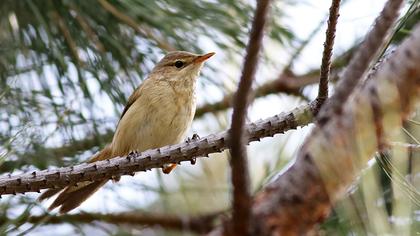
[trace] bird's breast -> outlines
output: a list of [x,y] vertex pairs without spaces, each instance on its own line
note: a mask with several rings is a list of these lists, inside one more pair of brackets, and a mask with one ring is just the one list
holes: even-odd
[[144,93],[139,98],[130,108],[121,120],[113,140],[114,151],[114,155],[124,155],[133,150],[142,151],[153,148],[157,148],[162,146],[175,144],[181,142],[184,138],[192,122],[196,106],[194,90],[189,93],[183,92],[180,93],[172,88],[168,87],[163,87],[161,89]]

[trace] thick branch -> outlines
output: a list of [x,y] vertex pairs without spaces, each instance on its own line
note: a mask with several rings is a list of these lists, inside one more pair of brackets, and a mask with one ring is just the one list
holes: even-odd
[[246,54],[243,65],[242,72],[237,91],[234,98],[232,120],[228,143],[231,155],[230,159],[231,171],[231,177],[233,188],[233,226],[229,233],[232,235],[249,235],[249,230],[251,210],[251,200],[250,185],[248,169],[247,150],[246,152],[245,140],[247,135],[244,128],[247,114],[247,110],[251,97],[252,84],[254,79],[258,62],[259,54],[262,42],[266,20],[266,16],[269,8],[270,0],[258,0],[254,18],[252,25],[249,41],[247,45]]
[[324,47],[321,66],[319,87],[318,94],[318,99],[324,101],[328,96],[328,84],[331,64],[331,60],[333,47],[334,43],[337,21],[339,16],[340,0],[332,0],[332,3],[330,7],[329,12],[328,26],[326,32],[326,38],[324,43]]
[[372,59],[380,52],[380,50],[386,41],[386,37],[395,23],[404,0],[389,0],[380,14],[375,21],[374,27],[367,35],[349,64],[345,69],[335,89],[335,93],[333,95],[322,108],[319,115],[319,124],[324,125],[334,113],[340,113],[341,109],[343,105],[358,83],[363,77],[372,63]]
[[[383,64],[375,75],[356,91],[343,107],[342,114],[337,114],[322,128],[316,127],[308,138],[297,155],[295,163],[280,175],[275,178],[265,189],[256,196],[253,211],[253,235],[303,235],[311,232],[315,224],[321,222],[328,214],[332,206],[345,192],[375,153],[381,140],[391,140],[396,136],[402,125],[401,120],[406,118],[414,106],[414,102],[419,102],[420,96],[420,24],[418,24],[411,37],[404,42],[396,51],[393,56]],[[377,127],[383,127],[382,137],[378,136]],[[378,108],[381,112],[377,113]]]
[[[43,189],[52,188],[61,188],[71,184],[75,184],[80,182],[105,179],[109,179],[113,176],[124,175],[132,175],[134,172],[150,170],[152,168],[161,168],[164,164],[196,161],[195,158],[206,156],[211,153],[220,152],[226,149],[226,143],[228,140],[227,130],[220,133],[202,138],[196,141],[186,142],[171,146],[166,146],[158,149],[150,150],[136,154],[88,164],[84,163],[70,167],[66,167],[49,170],[37,171],[12,176],[11,175],[0,177],[0,195],[30,192],[37,192]],[[262,138],[267,137],[309,124],[313,119],[311,105],[297,108],[290,112],[277,115],[266,119],[251,123],[246,126],[246,131],[248,135],[246,142],[258,141]]]

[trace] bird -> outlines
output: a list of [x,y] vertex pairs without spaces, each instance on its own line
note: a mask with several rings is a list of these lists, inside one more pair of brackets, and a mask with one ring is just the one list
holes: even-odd
[[[194,117],[196,106],[196,83],[204,62],[215,54],[214,52],[203,54],[196,54],[184,51],[174,51],[166,54],[155,66],[144,81],[130,96],[117,125],[112,141],[100,151],[87,160],[88,163],[127,155],[133,152],[139,152],[181,142],[185,137]],[[78,207],[109,180],[101,180],[99,181],[87,181],[74,185],[70,185],[62,189],[49,189],[40,195],[39,202],[59,194],[48,208],[49,212],[59,207],[59,213],[64,214]],[[162,171],[167,174],[175,168],[177,164],[169,164],[162,167]],[[115,176],[117,182],[120,176]]]

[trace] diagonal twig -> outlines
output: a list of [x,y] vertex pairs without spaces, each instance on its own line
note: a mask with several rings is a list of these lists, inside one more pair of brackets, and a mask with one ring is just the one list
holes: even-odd
[[157,45],[159,47],[162,49],[169,51],[175,51],[175,48],[167,42],[153,33],[153,31],[149,28],[145,26],[141,26],[134,20],[129,16],[120,11],[106,0],[98,0],[98,1],[102,8],[103,8],[111,14],[116,18],[123,22],[132,28],[138,33],[143,36],[144,36],[149,39],[152,39]]
[[[227,149],[228,135],[228,130],[217,134],[213,134],[202,138],[196,141],[186,142],[171,146],[166,146],[158,149],[148,150],[144,152],[123,157],[119,157],[104,161],[101,161],[89,164],[85,163],[73,166],[48,170],[36,171],[15,175],[3,175],[0,179],[0,196],[6,194],[13,194],[31,192],[38,192],[43,189],[52,188],[61,188],[69,185],[87,181],[110,179],[112,176],[127,175],[133,175],[134,172],[145,171],[155,168],[160,168],[165,164],[186,162],[194,162],[196,158],[207,156],[211,153],[220,152]],[[309,124],[313,119],[311,106],[305,106],[296,108],[290,112],[284,113],[246,125],[246,133],[248,134],[246,142],[259,141],[261,138],[268,137],[302,126]]]
[[233,226],[230,233],[233,235],[249,235],[249,230],[251,210],[251,198],[249,178],[247,154],[245,143],[246,130],[244,128],[248,105],[251,98],[251,88],[255,75],[264,32],[264,28],[266,21],[266,17],[269,7],[270,0],[259,0],[256,7],[254,19],[252,23],[250,37],[247,46],[242,72],[237,91],[234,97],[233,106],[233,111],[228,145],[230,149],[231,157],[230,156],[231,177],[233,188]]
[[322,105],[324,101],[328,98],[328,88],[329,78],[331,63],[332,52],[334,43],[337,21],[339,16],[340,0],[332,0],[332,3],[330,7],[329,12],[328,26],[326,32],[326,38],[324,43],[324,47],[320,72],[318,95],[317,99],[319,100],[319,105]]
[[64,21],[57,11],[52,11],[51,14],[52,18],[57,22],[58,28],[61,32],[66,42],[71,55],[78,66],[83,66],[84,64],[79,55],[77,45],[75,41],[71,35],[70,31],[67,27]]
[[395,23],[398,17],[400,8],[402,7],[403,0],[389,0],[385,5],[380,15],[376,18],[374,26],[372,29],[367,35],[354,56],[342,74],[333,94],[320,111],[318,118],[318,122],[321,126],[327,123],[332,114],[340,114],[343,105],[358,83],[367,71],[369,67],[372,63],[372,59],[379,53],[383,45],[386,41],[386,37]]
[[81,27],[85,34],[89,39],[95,46],[98,51],[103,54],[105,54],[105,47],[101,42],[98,36],[94,31],[86,20],[83,16],[80,10],[77,6],[77,5],[70,1],[69,5],[70,9],[74,11],[75,12],[74,16],[73,16]]

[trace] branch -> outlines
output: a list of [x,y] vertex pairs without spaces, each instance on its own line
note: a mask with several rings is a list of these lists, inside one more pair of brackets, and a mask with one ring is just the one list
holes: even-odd
[[[22,154],[19,154],[18,160],[5,160],[0,166],[0,173],[11,172],[19,166],[33,164],[34,160],[42,156],[46,159],[56,161],[50,161],[49,164],[54,166],[62,165],[61,157],[72,157],[82,152],[99,146],[112,140],[113,134],[113,130],[108,130],[107,132],[93,136],[89,136],[82,139],[73,141],[60,147],[46,148],[40,145],[35,146],[34,151]],[[271,94],[282,92],[290,94],[299,93],[300,90],[306,86],[317,83],[318,79],[319,70],[314,71],[301,76],[285,75],[280,79],[273,80],[262,85],[254,90],[255,97],[262,97]],[[225,98],[219,102],[206,104],[197,108],[195,118],[197,119],[203,116],[207,113],[221,111],[230,107],[233,94],[225,95]],[[341,68],[343,63],[340,63]]]
[[365,39],[348,65],[345,69],[342,76],[335,89],[335,92],[323,107],[320,112],[318,120],[321,126],[325,124],[333,114],[339,114],[343,105],[356,86],[359,81],[364,75],[371,64],[373,59],[380,51],[386,41],[386,37],[395,23],[404,0],[389,0],[380,14],[375,21],[374,27],[367,35]]
[[326,98],[328,98],[328,85],[331,62],[332,52],[334,43],[337,21],[339,16],[340,0],[332,0],[332,3],[330,7],[329,12],[328,26],[326,32],[326,39],[324,45],[320,75],[318,95],[317,99],[323,101],[319,103],[321,105]]
[[[375,75],[358,89],[343,107],[342,114],[331,117],[330,121],[322,127],[317,126],[306,140],[298,154],[295,162],[273,180],[255,198],[253,209],[252,235],[303,235],[313,233],[314,225],[325,219],[334,203],[344,195],[347,189],[365,167],[376,151],[381,138],[391,140],[397,136],[402,124],[401,120],[406,118],[420,100],[420,45],[420,24],[418,24],[410,37],[402,43],[391,58],[383,63]],[[377,137],[377,126],[383,127],[383,137]],[[212,235],[220,235],[224,232],[220,228],[214,230]],[[376,113],[379,108],[382,113]],[[379,115],[383,119],[376,119]]]
[[269,9],[270,0],[259,0],[256,7],[254,19],[252,23],[250,36],[246,51],[242,72],[237,91],[234,98],[232,119],[228,145],[231,153],[230,161],[231,169],[231,177],[233,188],[233,217],[232,215],[233,226],[229,234],[234,235],[249,235],[249,230],[251,210],[251,198],[247,154],[245,143],[246,130],[244,129],[248,106],[250,102],[251,96],[252,85],[255,75],[264,32],[264,27],[266,23],[266,16]]
[[17,219],[0,218],[0,225],[2,225],[6,222],[13,221],[17,226],[23,223],[40,224],[38,223],[47,224],[80,223],[85,224],[89,224],[96,221],[112,224],[121,224],[139,226],[150,226],[148,227],[158,226],[166,229],[184,231],[189,231],[201,234],[209,232],[215,226],[215,220],[222,214],[218,213],[191,217],[181,216],[157,215],[144,214],[133,212],[127,212],[123,213],[113,214],[91,213],[85,213],[62,215],[59,216],[47,214],[34,216],[20,217]]
[[[207,156],[211,153],[221,152],[227,148],[226,144],[228,141],[228,130],[220,133],[207,136],[196,141],[184,142],[176,145],[163,147],[158,149],[148,150],[144,152],[93,163],[85,163],[69,167],[65,167],[48,170],[36,171],[15,175],[9,175],[0,177],[0,196],[6,194],[13,194],[29,192],[38,192],[43,189],[52,188],[62,188],[70,184],[76,184],[80,182],[97,180],[110,179],[114,176],[125,175],[133,175],[134,172],[150,170],[152,168],[160,168],[165,164],[187,162],[194,162],[197,157]],[[258,141],[262,138],[272,136],[298,127],[307,125],[312,122],[313,118],[312,114],[313,110],[312,106],[308,105],[296,108],[290,112],[281,114],[246,125],[246,131],[248,135],[246,142]]]
[[[8,172],[15,169],[16,163],[23,163],[30,164],[32,159],[41,157],[46,158],[73,156],[82,151],[91,149],[111,140],[113,135],[113,131],[109,131],[104,134],[76,141],[58,148],[41,148],[32,153],[25,154],[17,161],[5,161],[0,167],[1,172]],[[257,126],[262,122],[276,121],[273,125],[276,131],[272,132],[256,134],[251,134],[257,139],[278,133],[282,133],[300,126],[305,126],[312,122],[313,118],[311,114],[315,114],[316,107],[311,104],[303,107],[297,108],[290,112],[255,123],[248,124],[248,129],[252,126]],[[278,79],[264,84],[255,90],[255,97],[259,97],[283,91],[298,90],[308,85],[317,83],[319,76],[319,69],[300,76],[285,75],[284,79]],[[230,107],[230,102],[232,95],[228,95],[220,102],[205,105],[197,109],[195,118],[199,118],[207,112],[213,112],[222,110]],[[337,70],[345,65],[353,53],[353,48],[334,60],[333,65]],[[249,139],[248,142],[256,140]],[[37,189],[32,190],[37,192]],[[0,195],[2,194],[0,190]]]
[[70,1],[69,5],[70,9],[74,11],[75,15],[73,16],[81,27],[84,32],[89,40],[93,43],[98,51],[103,54],[106,52],[105,47],[101,42],[98,36],[83,16],[80,10],[77,6],[77,5]]

